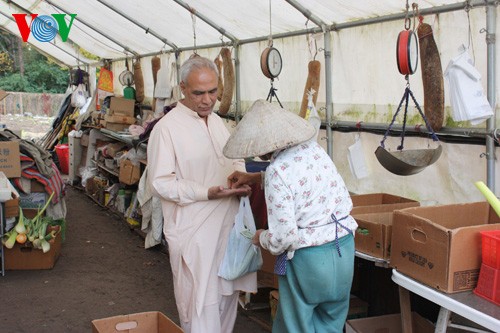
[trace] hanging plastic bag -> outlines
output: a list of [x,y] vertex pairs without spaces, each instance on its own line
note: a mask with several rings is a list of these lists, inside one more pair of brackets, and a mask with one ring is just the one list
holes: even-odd
[[352,174],[358,179],[364,178],[368,176],[368,170],[365,159],[363,148],[361,141],[360,135],[358,134],[353,145],[349,146],[348,151],[348,160]]
[[71,106],[75,107],[76,108],[82,108],[86,104],[88,96],[86,89],[84,84],[79,84],[75,90],[72,94],[71,99]]
[[448,80],[450,88],[450,101],[452,109],[452,118],[456,121],[470,121],[472,125],[477,125],[492,117],[494,113],[491,106],[488,101],[483,89],[481,81],[481,76],[479,72],[474,66],[471,58],[466,49],[463,49],[461,53],[450,61],[445,71],[444,75]]
[[228,242],[224,256],[219,269],[218,275],[227,280],[233,280],[252,272],[259,270],[262,266],[263,262],[262,256],[260,248],[252,243],[252,237],[255,233],[256,229],[254,220],[250,205],[249,196],[240,198],[240,203],[239,210],[235,218],[235,222],[229,236]]
[[304,119],[308,120],[309,123],[315,128],[316,132],[316,133],[312,138],[311,140],[317,141],[317,136],[318,136],[321,124],[321,119],[317,111],[313,101],[313,96],[316,92],[315,90],[311,88],[312,89],[307,92],[308,96],[308,104],[306,112]]

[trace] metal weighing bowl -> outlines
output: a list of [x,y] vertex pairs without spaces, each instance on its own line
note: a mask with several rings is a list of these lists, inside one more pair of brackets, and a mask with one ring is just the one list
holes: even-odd
[[401,151],[390,152],[380,146],[376,149],[375,154],[378,160],[383,167],[392,173],[403,176],[416,174],[420,172],[428,166],[436,162],[439,158],[442,152],[442,146],[440,145],[434,149],[421,149]]

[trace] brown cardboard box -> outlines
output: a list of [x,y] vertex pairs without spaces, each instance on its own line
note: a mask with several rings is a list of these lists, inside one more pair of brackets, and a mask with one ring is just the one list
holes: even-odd
[[130,117],[134,117],[134,113],[135,101],[136,100],[126,99],[122,97],[111,97],[110,100],[109,115],[120,115]]
[[4,172],[7,178],[17,178],[21,176],[20,150],[18,141],[0,141],[0,171]]
[[134,165],[131,161],[127,159],[124,159],[120,161],[119,175],[119,180],[120,182],[128,185],[132,185],[137,183],[140,179],[140,166],[138,165]]
[[350,296],[349,308],[348,312],[347,319],[348,320],[367,317],[368,313],[368,303],[364,301],[360,298],[353,295]]
[[257,273],[257,279],[259,286],[269,287],[273,288],[278,289],[278,275],[274,274],[274,268],[276,257],[272,255],[269,251],[262,249],[261,250],[263,260],[263,264],[261,268]]
[[481,238],[480,231],[500,229],[500,218],[486,201],[471,203],[409,208],[395,211],[393,219],[392,249],[390,261],[392,266],[401,272],[425,284],[444,292],[453,293],[473,289],[477,283],[481,262]]
[[60,255],[62,244],[60,233],[56,237],[49,251],[46,253],[39,249],[35,249],[31,246],[22,245],[16,242],[12,249],[6,249],[4,246],[5,260],[5,270],[32,270],[49,269],[53,268]]
[[350,195],[353,203],[353,208],[350,215],[373,213],[382,212],[390,212],[397,209],[401,209],[411,207],[420,206],[419,202],[411,199],[385,193],[374,193],[370,194],[366,194]]
[[[393,314],[380,316],[349,320],[346,323],[346,333],[402,333],[401,314]],[[429,321],[422,317],[417,312],[412,312],[412,326],[413,332],[420,333],[433,333],[435,329],[433,324]]]
[[119,132],[124,131],[128,129],[130,125],[121,123],[116,123],[108,122],[103,120],[101,123],[103,127],[111,131]]
[[170,319],[161,312],[153,311],[149,312],[145,312],[111,317],[100,319],[92,320],[92,333],[108,333],[123,332],[146,333],[181,333],[184,331]]
[[15,217],[19,216],[19,197],[17,197],[13,192],[12,197],[12,199],[6,201],[5,204],[5,216],[6,218]]
[[392,232],[393,212],[383,212],[379,213],[363,214],[355,215],[354,217],[358,225],[358,229],[356,230],[355,245],[356,250],[378,258],[389,260],[390,258]]
[[136,123],[136,119],[132,116],[123,116],[119,114],[116,114],[112,115],[105,115],[104,118],[106,122],[116,123],[129,124],[134,124]]

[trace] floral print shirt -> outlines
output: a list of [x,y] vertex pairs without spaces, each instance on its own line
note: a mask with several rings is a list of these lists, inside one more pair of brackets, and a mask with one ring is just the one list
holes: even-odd
[[[352,207],[352,201],[345,184],[331,159],[322,147],[316,141],[312,140],[274,153],[265,175],[265,195],[268,212],[268,230],[262,232],[260,236],[260,244],[275,256],[287,251],[290,259],[293,255],[293,251],[305,247],[321,245],[333,241],[346,235],[357,228],[357,224],[350,214]],[[334,222],[331,216],[332,212],[341,225]]]

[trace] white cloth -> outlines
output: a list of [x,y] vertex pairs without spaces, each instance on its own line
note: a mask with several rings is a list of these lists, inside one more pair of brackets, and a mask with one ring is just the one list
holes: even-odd
[[[221,296],[220,299],[219,304],[205,306],[200,316],[193,316],[191,322],[181,322],[181,327],[185,333],[203,332],[204,333],[232,333],[237,315],[237,306],[239,293],[236,292],[228,296]],[[214,320],[214,318],[219,318],[219,320]]]
[[146,232],[145,243],[145,249],[152,247],[161,243],[163,227],[163,216],[161,206],[161,202],[158,197],[154,197],[147,179],[148,176],[147,165],[140,179],[137,194],[137,199],[141,207],[142,218],[141,231]]
[[338,239],[348,234],[346,230],[332,222],[331,216],[333,212],[338,220],[348,217],[339,222],[344,226],[354,232],[357,228],[357,224],[350,214],[352,203],[347,187],[331,159],[318,143],[310,141],[292,147],[273,154],[270,165],[266,168],[265,181],[265,194],[268,213],[268,230],[261,233],[260,238],[261,245],[276,256],[288,250],[288,258],[293,257],[293,251],[304,247],[321,245],[334,240],[337,232]]
[[239,290],[256,293],[257,288],[256,273],[251,273],[232,281],[226,281],[216,275],[224,254],[229,234],[239,207],[239,203],[236,197],[208,201],[208,189],[212,186],[227,186],[227,176],[235,170],[245,171],[244,160],[230,160],[223,156],[222,150],[229,136],[229,132],[220,117],[212,112],[207,118],[207,122],[196,113],[179,102],[177,106],[160,119],[151,132],[148,144],[148,177],[154,195],[161,198],[164,221],[164,234],[168,245],[174,283],[174,291],[181,322],[189,322],[194,315],[200,316],[205,306],[218,303],[220,295],[230,295]]
[[452,116],[455,121],[470,121],[472,125],[477,125],[494,115],[492,109],[484,93],[481,81],[481,75],[474,66],[472,60],[467,51],[463,52],[451,60],[446,69],[444,75],[448,80],[450,88],[450,101],[452,109]]

